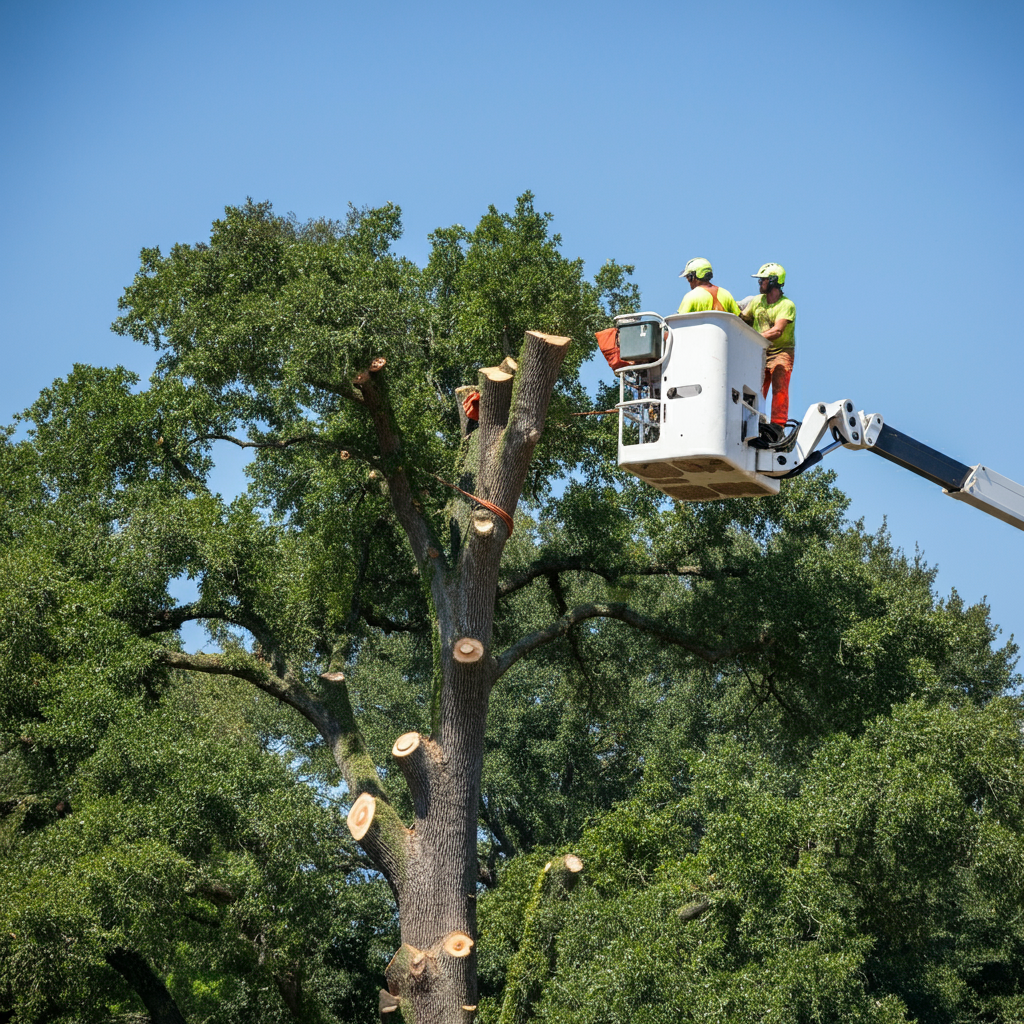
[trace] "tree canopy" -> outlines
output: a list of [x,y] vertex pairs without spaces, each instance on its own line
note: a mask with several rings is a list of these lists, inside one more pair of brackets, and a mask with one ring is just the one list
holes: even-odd
[[[596,415],[579,373],[611,313],[639,307],[630,268],[608,261],[590,281],[526,193],[509,215],[490,208],[475,229],[438,229],[425,268],[393,254],[401,217],[393,206],[303,224],[260,203],[228,209],[206,242],[145,251],[114,328],[160,353],[147,386],[123,369],[75,365],[6,431],[0,452],[0,1021],[367,1021],[392,1011],[410,1021],[486,1020],[957,1021],[1021,1017],[1022,727],[1015,644],[999,644],[987,607],[935,595],[933,568],[845,518],[847,502],[825,471],[786,481],[778,497],[678,505],[616,469],[614,423]],[[208,486],[219,452],[232,443],[254,450],[246,492],[226,499]],[[209,653],[185,652],[179,630],[191,621],[207,628]],[[459,414],[469,385],[482,391],[479,429]],[[365,833],[345,826],[357,796],[372,809]],[[461,664],[453,644],[470,637],[484,655]],[[182,578],[195,582],[195,601],[173,599]]]

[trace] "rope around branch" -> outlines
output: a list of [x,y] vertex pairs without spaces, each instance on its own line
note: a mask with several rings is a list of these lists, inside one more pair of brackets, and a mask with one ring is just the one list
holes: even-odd
[[430,474],[439,482],[452,489],[460,493],[496,515],[503,521],[507,529],[508,536],[511,537],[513,530],[513,520],[511,516],[498,506],[455,485],[450,483],[439,476],[435,474]]

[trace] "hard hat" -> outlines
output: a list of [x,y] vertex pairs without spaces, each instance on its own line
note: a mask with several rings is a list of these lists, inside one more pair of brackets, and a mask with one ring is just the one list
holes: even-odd
[[776,263],[765,263],[757,272],[751,276],[758,279],[775,277],[780,286],[785,283],[786,275],[785,269],[780,265]]
[[684,277],[694,274],[699,279],[707,279],[712,277],[713,272],[711,263],[707,259],[701,258],[692,258],[686,265],[684,269],[679,276]]

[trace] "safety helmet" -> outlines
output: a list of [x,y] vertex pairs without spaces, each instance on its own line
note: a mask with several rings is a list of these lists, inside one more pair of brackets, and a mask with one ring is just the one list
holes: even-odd
[[786,279],[786,273],[784,268],[780,265],[776,263],[765,263],[757,272],[751,276],[758,279],[769,278],[767,279],[775,278],[775,282],[780,286],[784,284]]
[[708,260],[703,258],[692,258],[686,265],[683,271],[680,273],[679,277],[687,277],[692,274],[699,279],[710,279],[713,273],[712,266]]

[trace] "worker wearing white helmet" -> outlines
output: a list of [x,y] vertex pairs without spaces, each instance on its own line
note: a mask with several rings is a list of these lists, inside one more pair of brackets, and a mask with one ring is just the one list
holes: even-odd
[[726,289],[710,284],[713,274],[712,264],[704,258],[694,258],[689,261],[679,276],[687,279],[691,290],[683,299],[678,309],[678,313],[712,310],[718,310],[740,315],[740,310],[733,296]]
[[767,351],[762,393],[766,399],[770,386],[772,393],[770,440],[777,441],[783,436],[788,417],[789,385],[794,362],[795,342],[795,304],[782,293],[782,286],[786,279],[785,269],[777,263],[766,263],[752,276],[759,281],[759,296],[753,297],[749,304],[745,301],[741,316],[771,343]]

